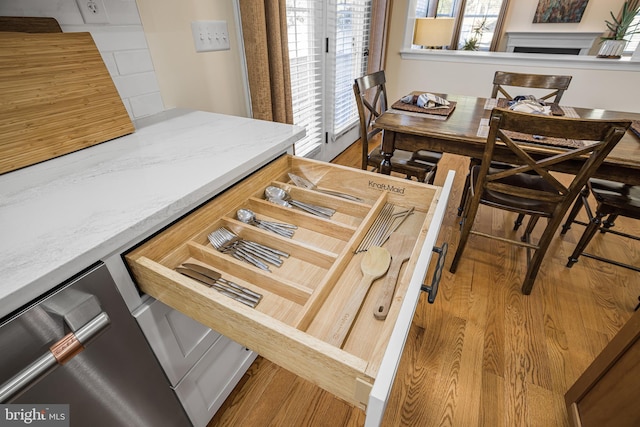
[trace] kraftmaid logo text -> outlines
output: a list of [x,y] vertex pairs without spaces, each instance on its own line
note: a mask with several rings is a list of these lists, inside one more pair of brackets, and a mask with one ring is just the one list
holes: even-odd
[[8,404],[6,405],[0,405],[0,427],[9,426],[19,426],[30,425],[42,427],[69,427],[69,405],[61,404],[49,405],[45,404],[41,405],[33,404]]
[[370,180],[368,184],[369,186],[370,187],[385,191],[392,192],[398,194],[404,194],[405,190],[405,187],[396,187],[393,185],[386,184],[377,182]]

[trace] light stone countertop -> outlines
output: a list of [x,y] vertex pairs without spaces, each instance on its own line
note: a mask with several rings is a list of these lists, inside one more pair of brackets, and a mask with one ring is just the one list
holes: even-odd
[[290,149],[295,142],[304,136],[304,129],[294,126],[198,111],[171,110],[138,124],[137,132],[89,148],[0,176],[0,319],[107,256],[154,233],[236,182]]

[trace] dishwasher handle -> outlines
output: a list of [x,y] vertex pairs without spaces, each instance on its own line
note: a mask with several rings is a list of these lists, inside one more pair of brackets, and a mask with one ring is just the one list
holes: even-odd
[[58,365],[64,364],[83,351],[86,345],[95,338],[109,326],[110,322],[110,318],[105,312],[101,312],[86,324],[74,332],[68,334],[51,346],[49,350],[24,369],[0,386],[0,403],[4,403],[19,393],[38,381],[51,370]]

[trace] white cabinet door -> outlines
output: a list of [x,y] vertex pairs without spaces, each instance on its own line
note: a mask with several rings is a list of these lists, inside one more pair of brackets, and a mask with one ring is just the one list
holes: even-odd
[[227,338],[222,336],[206,353],[203,357],[182,380],[174,390],[182,403],[192,423],[197,427],[206,426],[247,370],[258,354],[251,351]]
[[162,303],[152,298],[148,298],[133,314],[139,324],[149,343],[161,364],[172,386],[176,386],[185,375],[211,346],[215,342],[221,338],[220,334]]

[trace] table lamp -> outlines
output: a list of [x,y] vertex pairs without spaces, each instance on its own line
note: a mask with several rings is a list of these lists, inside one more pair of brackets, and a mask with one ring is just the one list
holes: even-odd
[[426,17],[424,18],[416,18],[413,44],[420,45],[431,48],[439,48],[450,45],[453,32],[455,19],[453,18]]

